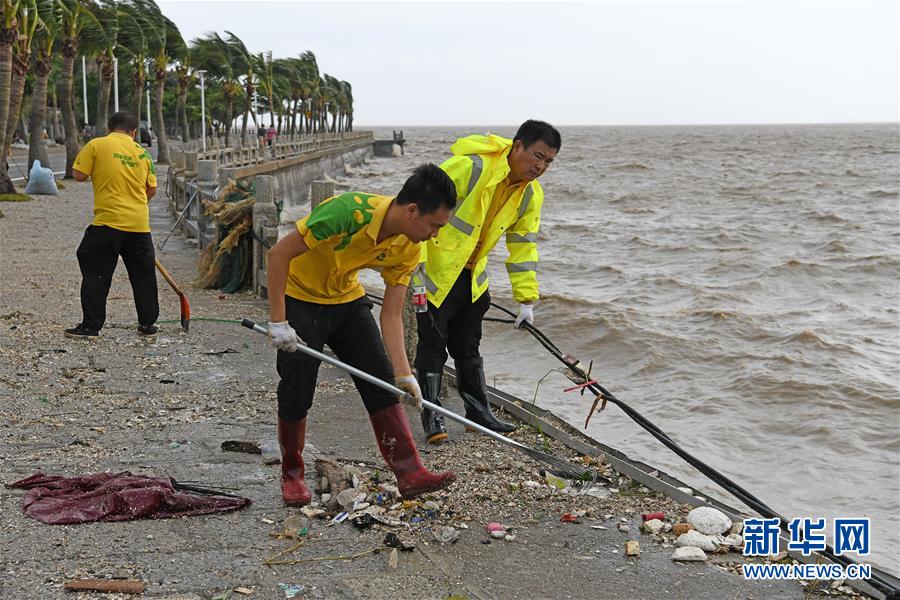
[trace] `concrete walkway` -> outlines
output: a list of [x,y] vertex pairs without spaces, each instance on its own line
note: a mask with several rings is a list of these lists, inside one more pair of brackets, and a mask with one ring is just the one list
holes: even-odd
[[[453,488],[432,498],[436,511],[417,523],[411,506],[404,527],[358,529],[347,523],[326,528],[324,520],[300,518],[309,531],[306,544],[282,558],[315,561],[265,567],[263,561],[295,544],[273,536],[285,519],[301,512],[281,506],[278,466],[264,465],[259,456],[220,451],[221,441],[274,439],[276,373],[273,352],[262,337],[231,323],[205,321],[200,318],[266,320],[266,303],[243,293],[222,297],[215,291],[190,289],[198,253],[177,236],[157,257],[188,290],[195,319],[187,335],[174,323],[164,323],[156,344],[137,339],[130,287],[120,264],[110,295],[108,323],[97,342],[65,339],[62,330],[79,322],[77,245],[91,217],[91,185],[67,181],[61,195],[5,206],[0,221],[0,396],[0,479],[8,483],[37,471],[67,475],[126,470],[221,488],[253,499],[249,509],[208,517],[63,526],[46,526],[21,514],[22,490],[0,489],[0,598],[78,598],[61,590],[64,580],[76,577],[133,577],[147,583],[146,596],[173,598],[241,598],[235,587],[252,589],[251,598],[285,598],[280,583],[303,585],[302,598],[694,598],[804,598],[807,590],[790,583],[748,583],[724,567],[741,559],[735,554],[716,556],[719,565],[673,563],[671,542],[638,533],[641,512],[664,510],[670,520],[685,514],[689,508],[622,480],[614,482],[618,491],[605,498],[566,495],[544,484],[539,463],[452,424],[450,444],[421,450],[430,468],[457,470],[460,479]],[[365,465],[367,473],[382,467],[364,409],[348,377],[324,366],[309,424],[307,463],[320,454]],[[349,560],[321,560],[380,548],[388,531],[399,531],[416,541],[416,550],[400,553],[397,567],[390,567],[388,549]],[[162,196],[154,201],[153,233],[158,244],[171,225]],[[160,278],[161,320],[178,320],[178,300]],[[491,540],[483,529],[488,520],[511,526],[516,541]],[[451,525],[460,533],[457,543],[438,544],[431,528]],[[540,433],[523,427],[514,437],[530,445],[541,442]],[[640,540],[641,556],[625,559],[624,541]],[[581,523],[560,523],[562,513],[582,511]],[[543,440],[551,452],[566,453],[559,445]],[[452,396],[448,406],[461,412],[460,402]],[[617,528],[624,519],[631,532]]]

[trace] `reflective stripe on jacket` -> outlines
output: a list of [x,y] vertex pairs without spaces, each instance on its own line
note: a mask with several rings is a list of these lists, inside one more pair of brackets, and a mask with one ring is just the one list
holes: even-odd
[[451,149],[454,155],[440,166],[453,180],[457,190],[457,206],[448,224],[441,229],[437,237],[422,244],[422,257],[416,279],[425,285],[429,301],[439,307],[476,248],[484,226],[489,229],[472,273],[472,301],[477,300],[488,288],[487,255],[504,235],[509,255],[506,266],[516,302],[536,301],[539,295],[536,272],[538,260],[537,241],[544,192],[536,180],[519,186],[489,224],[484,221],[497,185],[505,179],[509,172],[507,157],[512,146],[512,140],[492,135],[487,136],[476,135],[458,139]]

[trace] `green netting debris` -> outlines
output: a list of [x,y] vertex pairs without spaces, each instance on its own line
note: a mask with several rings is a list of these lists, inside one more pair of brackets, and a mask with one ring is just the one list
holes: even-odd
[[250,232],[252,227],[252,212],[255,201],[255,184],[249,180],[231,180],[223,187],[215,201],[201,200],[206,214],[213,216],[217,224],[216,240],[208,245],[201,254],[198,264],[198,280],[194,283],[197,287],[209,289],[215,288],[225,293],[233,293],[249,286],[252,281],[252,236]]

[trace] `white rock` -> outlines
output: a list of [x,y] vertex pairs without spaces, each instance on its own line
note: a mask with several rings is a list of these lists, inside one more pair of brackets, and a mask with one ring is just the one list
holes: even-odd
[[496,539],[501,539],[505,537],[507,535],[505,531],[501,530],[490,531],[490,536]]
[[672,560],[688,562],[693,561],[707,561],[707,556],[704,551],[699,548],[688,546],[684,547],[680,547],[676,549],[672,556]]
[[694,547],[702,550],[711,552],[716,550],[717,546],[716,542],[712,537],[705,535],[693,530],[691,530],[679,536],[676,541],[677,545],[681,547]]
[[677,489],[682,492],[688,495],[693,495],[693,491],[692,488],[688,487],[679,487],[675,489]]
[[532,480],[527,480],[524,484],[525,487],[532,489],[543,487],[543,484],[540,483]]
[[743,539],[741,535],[735,534],[730,534],[723,539],[723,545],[727,545],[732,547],[738,549],[742,548],[743,544]]
[[658,519],[650,519],[642,524],[641,526],[645,533],[652,535],[657,535],[664,529],[665,523]]
[[619,531],[625,532],[629,532],[631,527],[627,524],[623,523],[619,523],[617,527]]
[[356,490],[350,488],[342,491],[337,495],[336,499],[339,505],[345,510],[349,510],[352,506],[355,500],[357,494]]
[[741,521],[737,521],[739,522],[734,523],[730,530],[729,531],[730,534],[742,534],[743,528],[743,522]]
[[732,523],[730,519],[723,513],[717,509],[710,507],[699,507],[690,511],[686,519],[688,523],[692,524],[697,531],[704,534],[712,535],[720,534],[730,530]]

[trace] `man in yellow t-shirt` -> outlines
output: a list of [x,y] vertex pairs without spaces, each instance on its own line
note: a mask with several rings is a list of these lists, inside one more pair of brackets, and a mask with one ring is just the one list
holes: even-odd
[[[434,164],[419,165],[395,198],[350,191],[326,200],[297,223],[296,229],[279,241],[268,254],[267,283],[270,307],[269,329],[272,345],[278,349],[276,366],[280,377],[278,389],[278,435],[282,456],[282,496],[287,505],[309,504],[312,495],[304,482],[305,471],[302,456],[305,439],[307,413],[312,404],[320,361],[298,351],[298,334],[309,347],[321,351],[327,343],[340,360],[385,381],[395,382],[421,404],[421,394],[406,357],[402,316],[407,287],[419,261],[420,243],[437,235],[438,230],[448,222],[457,197],[452,180]],[[366,407],[383,458],[397,478],[400,493],[408,498],[445,488],[456,478],[452,472],[432,473],[422,465],[405,413],[396,396],[354,376],[354,382]],[[371,312],[372,304],[356,276],[363,267],[379,270],[386,286],[381,314],[381,334]]]
[[64,331],[67,337],[95,340],[106,319],[106,301],[119,256],[123,259],[132,287],[138,318],[138,333],[145,336],[155,336],[159,330],[155,325],[159,312],[157,284],[155,273],[155,253],[149,226],[149,200],[156,194],[157,180],[152,159],[145,149],[133,139],[139,126],[134,113],[122,111],[112,114],[108,123],[109,134],[92,140],[79,152],[73,165],[73,173],[76,181],[92,180],[94,199],[93,207],[94,219],[86,231],[77,252],[82,278],[81,290],[82,320],[76,327]]

